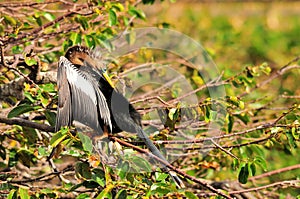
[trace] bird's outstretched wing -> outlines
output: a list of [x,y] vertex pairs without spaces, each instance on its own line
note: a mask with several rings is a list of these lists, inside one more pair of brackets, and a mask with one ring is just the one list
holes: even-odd
[[[83,73],[74,66],[69,60],[64,57],[61,57],[59,62],[58,71],[58,89],[59,93],[58,104],[58,108],[56,122],[56,131],[60,129],[63,126],[71,126],[73,121],[79,122],[92,128],[96,131],[101,135],[103,131],[101,127],[102,125],[106,125],[112,128],[110,113],[106,99],[96,84],[91,83],[90,78],[96,78],[87,73]],[[99,121],[100,117],[103,120]]]

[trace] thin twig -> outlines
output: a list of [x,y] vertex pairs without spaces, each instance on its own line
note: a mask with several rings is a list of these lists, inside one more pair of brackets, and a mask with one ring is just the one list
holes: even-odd
[[26,183],[31,182],[42,181],[49,180],[49,177],[51,180],[51,178],[56,176],[60,174],[62,174],[66,172],[71,171],[75,168],[69,166],[67,167],[61,171],[56,171],[46,174],[42,175],[38,177],[29,179],[15,180],[10,180],[6,182],[9,183]]
[[239,160],[239,158],[227,150],[225,149],[217,143],[212,139],[210,141],[218,148],[227,154],[236,159]]
[[0,116],[0,123],[3,123],[11,125],[17,125],[29,127],[43,131],[48,132],[54,132],[54,127],[50,126],[46,124],[40,124],[35,122],[31,122],[31,121],[19,118],[10,118],[12,119],[2,116]]
[[249,180],[257,180],[265,177],[269,177],[273,175],[274,175],[288,171],[294,170],[296,169],[300,169],[300,164],[296,164],[298,165],[287,166],[289,167],[282,168],[268,172],[264,173],[260,175],[254,176],[247,179]]
[[242,190],[234,191],[230,191],[229,193],[230,195],[235,194],[239,194],[243,193],[256,191],[269,188],[278,186],[283,187],[285,186],[290,187],[300,188],[300,184],[299,186],[300,180],[290,180],[288,181],[283,181],[277,182],[270,184],[258,187],[251,188]]

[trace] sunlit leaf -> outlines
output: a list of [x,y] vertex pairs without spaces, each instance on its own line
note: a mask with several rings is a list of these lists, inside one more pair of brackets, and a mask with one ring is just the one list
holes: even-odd
[[62,128],[61,130],[55,133],[52,137],[50,141],[50,145],[53,147],[56,147],[68,134],[69,129],[67,128]]
[[52,14],[48,12],[44,12],[43,14],[45,18],[49,21],[51,21],[55,20],[55,16]]
[[37,64],[37,60],[35,58],[31,57],[26,57],[25,55],[25,62],[28,66],[32,66]]
[[88,19],[79,15],[75,18],[76,23],[77,22],[80,23],[81,27],[85,30],[87,30],[89,28],[89,24],[87,20]]
[[129,8],[129,14],[133,15],[131,16],[136,16],[136,17],[144,20],[146,17],[145,13],[141,10],[140,10],[135,7],[130,5]]
[[92,48],[96,46],[96,44],[94,38],[90,35],[84,35],[83,37],[86,45],[88,46],[86,47]]
[[83,147],[84,150],[90,153],[92,153],[93,147],[93,145],[91,139],[87,136],[80,132],[79,131],[78,136],[80,139],[82,143]]
[[20,199],[29,199],[30,197],[28,191],[28,189],[27,188],[19,187],[18,193],[19,192]]
[[161,173],[157,172],[156,171],[155,176],[156,181],[162,181],[166,179],[169,175],[166,173]]
[[184,193],[187,198],[188,199],[198,199],[198,197],[193,193],[189,191],[185,191]]
[[37,110],[41,108],[40,106],[33,106],[25,104],[21,104],[23,105],[20,105],[11,110],[8,114],[8,118],[10,118],[18,116],[24,113],[31,112],[29,111]]
[[7,194],[7,199],[17,199],[18,197],[17,198],[17,193],[18,193],[16,189],[12,189],[12,191],[11,189],[8,195]]
[[73,32],[72,34],[71,32],[70,40],[72,41],[73,45],[76,45],[81,44],[81,34],[77,33],[78,32]]
[[77,199],[90,199],[91,198],[88,194],[84,193],[79,194],[76,198]]
[[113,10],[115,9],[110,9],[109,12],[109,26],[113,26],[116,25],[117,21],[117,16],[115,11]]
[[258,157],[255,157],[254,162],[255,163],[259,165],[260,167],[261,165],[261,167],[265,172],[267,169],[267,167],[266,160],[260,156],[256,156]]
[[25,91],[24,94],[25,97],[32,103],[36,102],[37,101],[32,95],[30,92]]

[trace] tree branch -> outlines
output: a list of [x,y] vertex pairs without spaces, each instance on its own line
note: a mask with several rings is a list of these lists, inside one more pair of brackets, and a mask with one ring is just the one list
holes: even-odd
[[256,191],[269,188],[278,186],[281,187],[288,186],[286,187],[291,187],[300,188],[300,184],[299,186],[300,180],[290,180],[288,181],[283,181],[277,182],[270,184],[258,187],[251,188],[242,190],[234,191],[230,191],[229,194],[239,194],[243,193]]
[[48,132],[54,132],[54,127],[51,126],[46,124],[41,124],[34,122],[29,121],[24,119],[18,118],[14,118],[10,119],[6,117],[2,116],[0,116],[0,123],[3,123],[11,125],[17,125],[29,127],[43,131]]
[[265,177],[269,177],[273,175],[289,171],[297,169],[300,169],[300,164],[296,164],[298,165],[287,166],[289,167],[282,168],[268,172],[264,173],[260,175],[254,176],[247,179],[249,180],[255,180],[260,179]]

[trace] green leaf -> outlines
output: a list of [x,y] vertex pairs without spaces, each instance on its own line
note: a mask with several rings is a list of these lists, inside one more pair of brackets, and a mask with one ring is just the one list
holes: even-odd
[[17,22],[15,19],[15,18],[12,17],[7,15],[4,15],[4,19],[5,23],[12,26],[16,26]]
[[25,55],[25,63],[29,66],[37,65],[37,60],[36,62],[35,58],[31,57],[26,57]]
[[137,156],[132,156],[132,158],[131,159],[134,164],[140,168],[138,169],[141,169],[146,172],[150,172],[152,170],[151,167],[150,163],[145,159],[141,157]]
[[21,46],[15,45],[17,46],[13,46],[12,49],[12,53],[14,54],[18,54],[22,52],[23,52],[23,48]]
[[96,45],[94,38],[90,35],[84,35],[84,40],[87,46],[87,47],[92,48],[94,48]]
[[157,181],[162,181],[166,179],[169,175],[166,173],[160,173],[156,172],[155,175],[156,182]]
[[206,123],[210,122],[210,110],[209,106],[205,106],[203,107],[204,111],[205,115],[204,113],[205,118],[205,122],[208,122]]
[[16,165],[18,162],[18,158],[16,148],[15,150],[14,148],[10,150],[9,153],[9,158],[8,167],[12,167]]
[[109,26],[113,26],[116,25],[117,21],[117,16],[114,10],[115,9],[110,9],[109,12]]
[[232,166],[233,171],[234,170],[238,169],[239,165],[239,160],[234,158],[231,166]]
[[75,198],[78,199],[90,199],[90,196],[88,195],[89,194],[83,193],[79,195]]
[[252,164],[249,164],[249,170],[251,171],[251,175],[254,176],[255,176],[256,172],[256,167],[254,163],[250,163]]
[[80,24],[84,30],[87,30],[89,27],[89,25],[86,17],[81,17],[83,16],[78,15],[75,19],[76,22],[80,23]]
[[12,118],[20,115],[24,113],[30,112],[31,111],[36,110],[42,108],[39,106],[33,106],[25,104],[21,104],[23,105],[20,105],[12,109],[8,114],[8,118]]
[[17,199],[18,198],[17,195],[17,190],[16,189],[12,189],[7,196],[7,199]]
[[168,117],[173,121],[174,119],[178,119],[177,118],[175,114],[177,113],[177,108],[173,108],[169,109]]
[[25,97],[32,103],[36,102],[37,100],[33,98],[32,94],[29,92],[25,91],[24,94]]
[[78,162],[75,166],[76,175],[78,175],[78,174],[83,177],[87,179],[91,179],[92,175],[89,165],[89,163],[85,162]]
[[40,16],[36,17],[35,16],[36,23],[40,26],[42,26],[42,20]]
[[19,187],[19,191],[18,189],[19,193],[20,199],[29,199],[30,197],[28,191],[29,190],[21,187]]
[[90,153],[92,153],[93,147],[93,145],[91,139],[87,136],[80,132],[79,131],[78,135],[82,143],[83,147],[84,150]]
[[130,15],[135,16],[138,18],[145,20],[146,16],[144,12],[141,10],[139,10],[135,7],[130,5],[129,7],[129,11],[128,11]]
[[56,114],[53,112],[48,110],[47,109],[44,113],[47,120],[51,126],[55,126],[56,120]]
[[193,193],[189,191],[185,191],[185,195],[187,198],[188,199],[198,199],[198,197]]
[[74,32],[72,34],[71,32],[70,40],[71,40],[73,45],[76,45],[81,44],[81,34]]
[[242,166],[240,171],[238,177],[239,182],[243,184],[246,184],[248,179],[249,175],[248,163],[247,163],[243,166]]
[[55,86],[54,84],[50,83],[46,84],[40,85],[40,87],[43,91],[51,93],[56,93]]
[[244,124],[248,124],[246,123],[250,122],[250,119],[248,115],[244,113],[235,115],[234,116],[241,120]]
[[123,180],[124,180],[130,168],[130,166],[128,162],[129,161],[122,161],[122,164],[118,167],[120,167],[120,169],[118,173],[118,174],[122,181]]
[[233,128],[234,121],[234,117],[232,115],[228,114],[227,115],[228,124],[227,127],[227,133],[231,133]]
[[69,129],[67,128],[62,128],[61,130],[55,133],[52,137],[50,141],[50,145],[53,147],[56,147],[60,142],[64,140],[64,139],[68,134]]
[[289,130],[285,132],[287,133],[285,134],[288,140],[289,144],[291,148],[297,148],[297,144],[295,143],[295,139],[291,131]]
[[292,127],[291,132],[293,136],[296,140],[300,139],[300,131],[298,131],[298,128],[294,127]]
[[154,194],[159,194],[160,197],[164,196],[170,192],[171,192],[171,188],[170,190],[171,186],[170,188],[166,183],[162,182],[158,182],[160,183],[156,183],[152,184],[150,190],[151,188],[151,193]]
[[124,10],[124,6],[120,3],[114,3],[113,5],[112,3],[112,8],[114,8],[119,12],[125,11]]
[[118,199],[126,199],[127,197],[127,191],[124,189],[122,189],[117,193],[115,198]]
[[52,14],[48,12],[44,12],[44,14],[43,14],[45,18],[49,21],[51,21],[55,20],[55,16]]
[[18,158],[22,163],[24,165],[28,167],[32,166],[31,165],[31,164],[35,164],[37,161],[37,160],[34,154],[30,151],[24,148],[21,149],[17,152]]
[[47,151],[45,147],[39,147],[38,150],[39,155],[42,156],[47,156],[48,155]]
[[264,158],[260,156],[259,156],[255,157],[255,158],[253,162],[257,164],[265,171],[267,170],[267,166],[266,162]]

